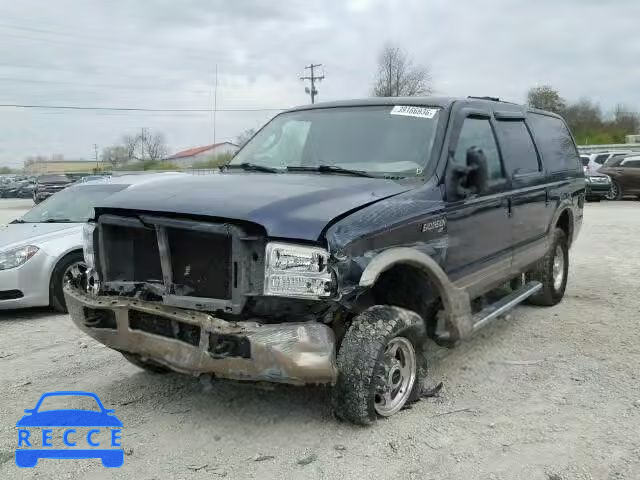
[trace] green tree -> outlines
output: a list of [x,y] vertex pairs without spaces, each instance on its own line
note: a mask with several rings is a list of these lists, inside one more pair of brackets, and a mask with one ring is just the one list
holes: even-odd
[[558,114],[562,114],[566,107],[566,101],[562,98],[557,90],[548,85],[541,86],[532,88],[528,91],[527,98],[528,105],[534,108],[552,112]]

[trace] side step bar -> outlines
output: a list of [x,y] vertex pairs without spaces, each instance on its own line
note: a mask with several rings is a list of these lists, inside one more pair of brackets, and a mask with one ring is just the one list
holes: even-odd
[[[473,315],[472,319],[473,323],[473,329],[472,334],[474,334],[482,328],[487,325],[500,316],[511,310],[519,304],[537,292],[542,288],[542,283],[535,281],[531,281],[518,290],[503,297],[496,302],[486,307],[479,312]],[[444,332],[436,338],[436,342],[441,345],[450,346],[449,332]]]

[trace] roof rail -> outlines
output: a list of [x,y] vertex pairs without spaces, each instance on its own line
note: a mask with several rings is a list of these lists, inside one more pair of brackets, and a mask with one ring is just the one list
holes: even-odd
[[496,97],[486,96],[469,96],[466,98],[473,99],[487,100],[492,101],[499,102],[501,101],[500,98]]

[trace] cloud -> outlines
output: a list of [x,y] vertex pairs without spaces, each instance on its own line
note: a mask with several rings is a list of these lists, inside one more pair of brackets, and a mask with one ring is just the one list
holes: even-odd
[[[389,40],[405,48],[416,62],[430,66],[436,92],[445,95],[491,95],[522,102],[528,88],[540,84],[554,84],[568,100],[590,96],[606,110],[621,102],[640,111],[640,67],[633,62],[640,55],[640,41],[634,20],[640,16],[640,4],[635,0],[620,0],[614,3],[591,0],[494,0],[478,1],[418,0],[333,0],[324,2],[237,0],[206,0],[133,2],[120,0],[110,2],[59,0],[55,3],[25,0],[0,7],[0,103],[24,103],[166,108],[211,108],[215,64],[219,71],[218,106],[222,108],[282,108],[308,102],[300,76],[309,62],[323,63],[327,79],[318,85],[320,101],[369,95],[377,52]],[[119,141],[123,134],[145,127],[164,132],[173,150],[209,143],[214,139],[211,114],[111,113],[0,109],[0,165],[20,166],[27,155],[63,154],[70,158],[91,156],[94,143],[104,147]],[[273,112],[218,112],[216,139],[232,139],[244,129],[256,127],[272,116]]]

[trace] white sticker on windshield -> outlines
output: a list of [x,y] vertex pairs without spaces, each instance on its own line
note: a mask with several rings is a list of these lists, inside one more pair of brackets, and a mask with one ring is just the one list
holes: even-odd
[[394,106],[390,113],[393,115],[397,115],[417,117],[422,118],[433,119],[437,113],[438,109],[422,107],[412,106]]

